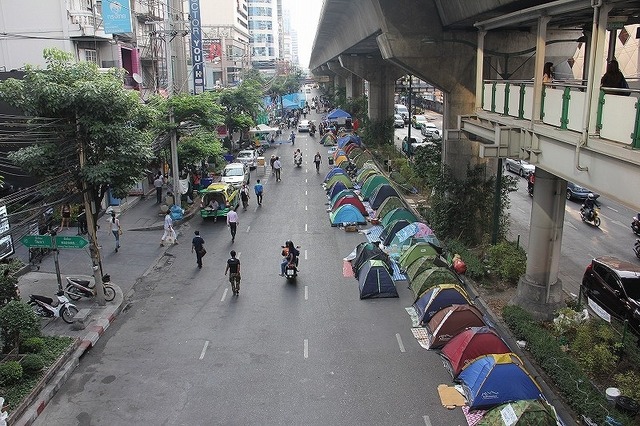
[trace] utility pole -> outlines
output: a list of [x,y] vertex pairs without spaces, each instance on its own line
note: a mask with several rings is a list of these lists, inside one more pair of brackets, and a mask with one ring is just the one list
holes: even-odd
[[171,9],[173,13],[172,33],[171,37],[172,51],[175,52],[175,69],[174,73],[175,93],[181,94],[185,93],[189,93],[189,89],[187,67],[185,37],[188,33],[185,29],[183,0],[171,0]]
[[[168,33],[164,35],[169,38],[166,42],[167,72],[167,89],[169,98],[173,97],[175,90],[173,63],[173,51],[172,47],[176,39],[182,38],[176,36],[174,29],[173,12],[175,3],[180,3],[176,0],[172,0],[171,5],[167,2],[167,25]],[[170,144],[172,175],[172,190],[174,198],[174,204],[181,206],[180,201],[181,197],[179,189],[179,174],[177,148],[177,132],[174,127],[175,123],[172,108],[169,108],[169,116],[168,118],[170,126]],[[182,10],[181,4],[178,10]]]

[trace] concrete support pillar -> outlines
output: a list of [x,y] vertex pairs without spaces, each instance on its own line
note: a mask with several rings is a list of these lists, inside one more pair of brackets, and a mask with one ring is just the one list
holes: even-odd
[[346,84],[345,78],[339,74],[335,74],[333,79],[334,83],[333,85],[334,87],[334,91],[337,91],[342,88],[345,88]]
[[554,312],[563,306],[564,300],[561,281],[558,276],[565,208],[566,181],[537,167],[535,174],[535,188],[531,214],[529,241],[527,256],[527,266],[525,275],[521,277],[513,303],[523,307],[537,318],[547,320],[552,318]]
[[363,87],[364,83],[362,78],[352,73],[350,73],[349,77],[346,78],[346,96],[349,100],[349,98],[360,98],[363,94]]
[[349,56],[340,56],[339,60],[342,67],[350,71],[357,76],[369,81],[369,108],[368,113],[370,120],[375,121],[384,120],[393,116],[393,111],[395,88],[395,81],[404,73],[403,70],[388,62],[379,57]]

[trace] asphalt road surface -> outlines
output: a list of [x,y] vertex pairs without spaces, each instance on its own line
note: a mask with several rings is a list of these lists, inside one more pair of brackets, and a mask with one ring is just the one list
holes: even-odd
[[[276,152],[283,160],[282,182],[275,182],[268,169],[253,172],[251,182],[260,177],[265,184],[264,203],[259,208],[252,197],[247,212],[240,209],[238,234],[234,244],[224,222],[215,223],[195,218],[183,226],[181,242],[136,285],[132,306],[118,317],[36,421],[36,425],[275,425],[466,425],[461,409],[443,409],[436,389],[439,383],[452,384],[437,354],[421,348],[411,334],[411,322],[404,308],[412,304],[412,294],[403,283],[398,283],[399,299],[359,300],[357,280],[343,277],[342,260],[365,236],[330,227],[321,183],[327,170],[326,149],[318,144],[319,135],[298,134],[294,148],[288,143],[266,152]],[[288,238],[301,247],[300,275],[294,284],[279,276],[280,247]],[[239,253],[242,279],[239,296],[233,296],[223,270],[231,248]],[[198,269],[188,241],[198,228],[206,242],[207,253],[203,269]],[[294,168],[292,157],[295,147],[301,149],[305,158],[302,168]],[[322,173],[317,175],[311,158],[319,150],[323,155]]]

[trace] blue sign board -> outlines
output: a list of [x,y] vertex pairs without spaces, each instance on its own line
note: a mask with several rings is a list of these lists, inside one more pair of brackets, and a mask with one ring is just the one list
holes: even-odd
[[102,14],[104,29],[105,34],[132,33],[130,0],[102,0]]
[[200,4],[199,0],[189,0],[189,11],[191,27],[191,52],[194,92],[196,94],[204,92],[205,84],[204,64],[202,44],[201,24],[200,15]]

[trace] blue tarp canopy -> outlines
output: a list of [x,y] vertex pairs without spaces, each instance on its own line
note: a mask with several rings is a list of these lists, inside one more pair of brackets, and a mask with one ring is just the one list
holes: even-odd
[[341,109],[333,109],[327,116],[327,120],[336,120],[340,118],[344,118],[349,119],[351,118],[351,115],[345,111]]

